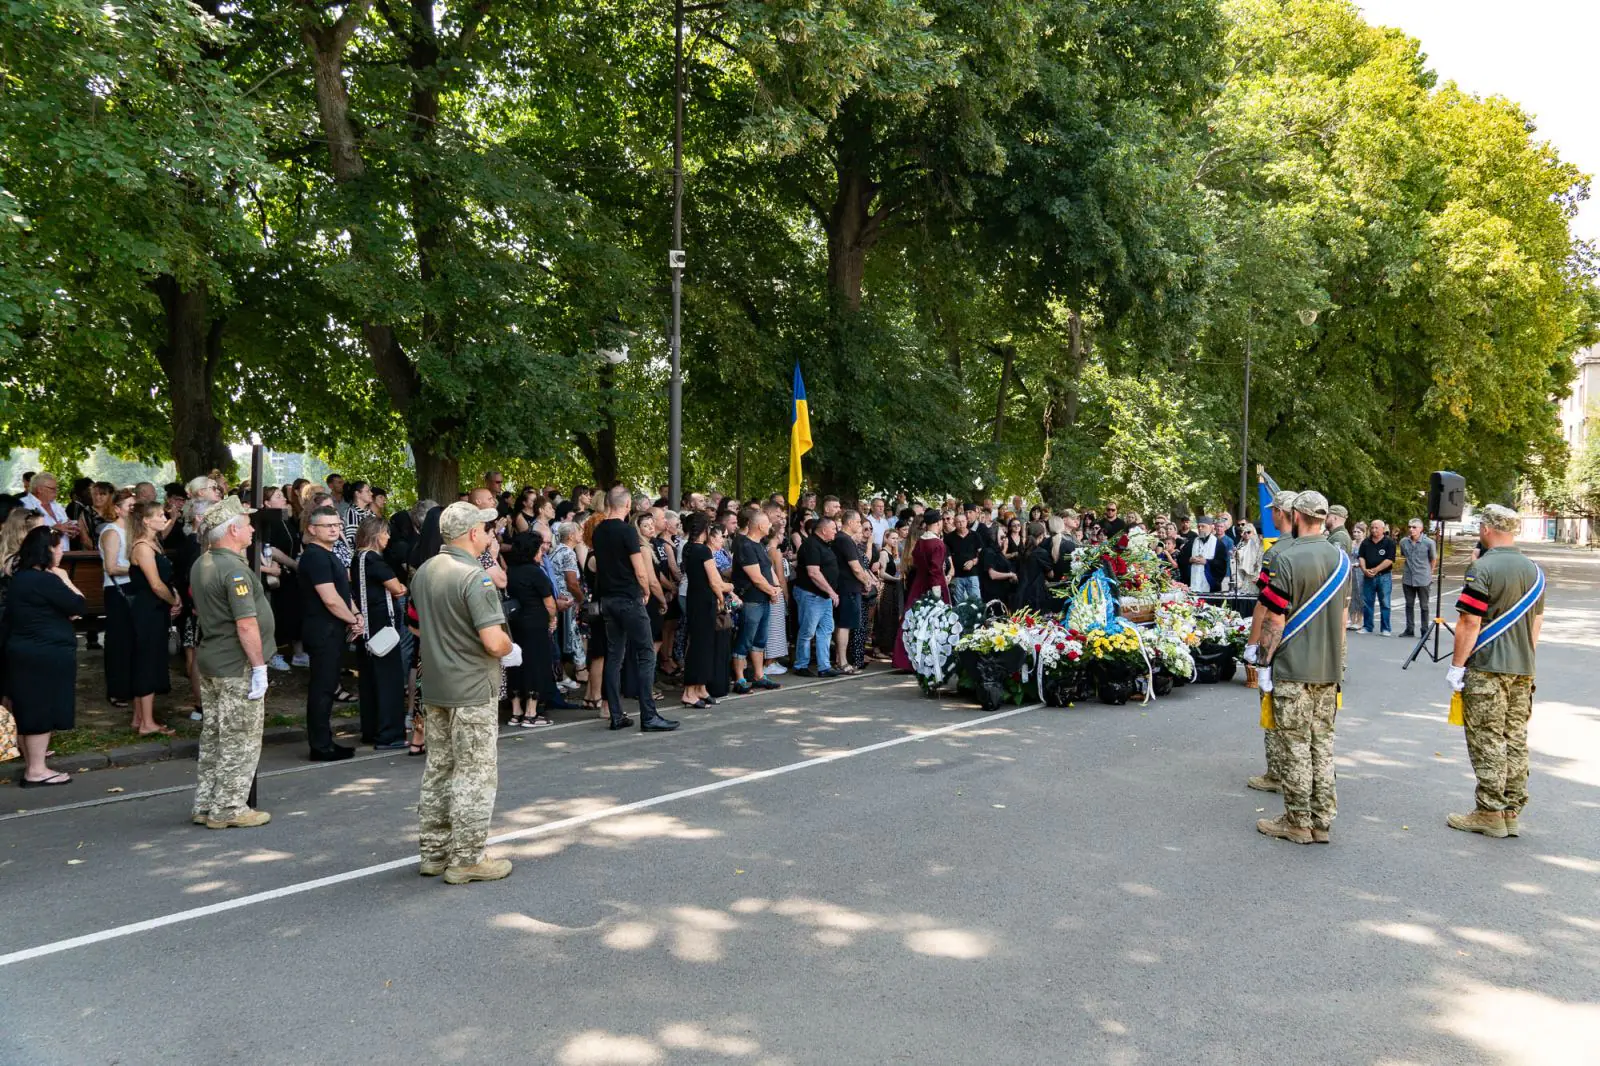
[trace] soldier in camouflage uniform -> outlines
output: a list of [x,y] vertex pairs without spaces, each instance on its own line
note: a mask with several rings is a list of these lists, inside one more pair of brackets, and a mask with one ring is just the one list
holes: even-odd
[[1527,805],[1528,747],[1527,732],[1534,686],[1535,650],[1542,624],[1544,597],[1540,569],[1513,546],[1521,520],[1511,509],[1492,504],[1481,514],[1481,535],[1486,549],[1471,566],[1457,602],[1459,615],[1448,681],[1462,696],[1467,748],[1477,781],[1474,812],[1448,815],[1448,826],[1497,838],[1519,835],[1518,813]]
[[427,757],[419,805],[420,873],[454,884],[502,879],[512,871],[510,860],[486,857],[485,849],[497,786],[498,689],[501,665],[518,666],[517,650],[506,633],[499,593],[478,560],[492,536],[485,527],[499,518],[496,511],[457,501],[440,515],[440,534],[446,545],[420,567],[412,584],[412,599],[418,615],[422,658],[428,668],[425,702]]
[[[1298,493],[1280,490],[1274,498],[1272,510],[1274,525],[1279,531],[1279,536],[1263,555],[1260,573],[1257,580],[1257,594],[1270,583],[1272,566],[1280,550],[1294,539],[1291,511]],[[1278,793],[1281,789],[1282,748],[1278,737],[1270,730],[1264,733],[1266,774],[1249,777],[1246,784],[1250,789]],[[1266,608],[1258,603],[1253,613],[1251,630],[1244,654],[1245,663],[1257,666],[1260,636],[1267,614]]]
[[194,564],[189,579],[202,638],[195,658],[204,713],[192,820],[213,829],[263,826],[271,820],[268,812],[250,809],[247,800],[260,755],[267,676],[267,658],[275,651],[274,618],[267,591],[244,557],[253,537],[248,510],[233,496],[210,507],[198,521],[197,532],[208,549]]
[[1269,695],[1275,720],[1268,732],[1277,735],[1285,812],[1275,819],[1258,819],[1257,828],[1263,834],[1301,844],[1328,843],[1336,808],[1333,738],[1338,688],[1344,668],[1344,618],[1349,589],[1342,576],[1349,558],[1324,536],[1323,524],[1328,512],[1327,500],[1318,492],[1303,492],[1294,500],[1292,521],[1297,536],[1277,554],[1270,581],[1260,594],[1268,615],[1262,627],[1257,683]]
[[[1326,527],[1327,540],[1349,556],[1354,546],[1352,535],[1345,526],[1348,515],[1348,509],[1341,505],[1334,504],[1329,506],[1329,514]],[[1352,605],[1357,593],[1355,582],[1356,572],[1353,567],[1349,584]],[[1349,629],[1351,625],[1347,609],[1346,628]]]

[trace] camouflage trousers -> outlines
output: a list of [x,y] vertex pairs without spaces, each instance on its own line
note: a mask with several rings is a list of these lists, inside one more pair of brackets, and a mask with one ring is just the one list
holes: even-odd
[[1264,739],[1266,770],[1266,776],[1281,781],[1283,776],[1284,754],[1285,745],[1277,730],[1264,730]]
[[494,701],[474,706],[456,708],[426,705],[427,762],[422,781],[419,805],[419,849],[423,862],[447,861],[452,866],[472,866],[483,860],[498,782],[497,757],[498,715]]
[[264,701],[246,699],[251,681],[243,677],[216,678],[201,676],[200,695],[205,712],[202,719],[196,787],[193,810],[194,815],[222,820],[237,816],[246,809],[248,796],[261,753]]
[[[1336,714],[1336,684],[1312,684],[1281,680],[1276,682],[1273,693],[1273,707],[1277,738],[1280,778],[1287,820],[1295,826],[1328,828],[1336,815],[1336,793],[1333,757],[1334,722]],[[1269,758],[1273,744],[1269,739]]]
[[1468,670],[1462,694],[1466,744],[1477,781],[1475,795],[1477,807],[1483,810],[1521,810],[1528,802],[1526,787],[1529,767],[1528,734],[1533,686],[1533,677]]

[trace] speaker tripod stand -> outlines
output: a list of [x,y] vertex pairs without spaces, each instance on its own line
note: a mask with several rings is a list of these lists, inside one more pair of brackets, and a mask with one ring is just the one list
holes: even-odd
[[[1432,618],[1422,632],[1401,670],[1407,669],[1420,655],[1425,654],[1435,663],[1453,655],[1453,643],[1441,652],[1441,630],[1449,632],[1454,637],[1454,629],[1444,618],[1442,612],[1444,523],[1443,519],[1435,519],[1435,544],[1438,562],[1435,583],[1435,607]],[[1430,637],[1434,642],[1431,651],[1427,646]]]

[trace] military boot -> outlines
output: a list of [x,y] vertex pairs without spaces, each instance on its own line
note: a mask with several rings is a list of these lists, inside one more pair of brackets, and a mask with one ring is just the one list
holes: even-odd
[[1518,818],[1518,810],[1514,808],[1509,808],[1502,812],[1507,836],[1511,837],[1515,837],[1519,836]]
[[443,875],[448,867],[448,861],[443,859],[436,860],[422,859],[419,865],[419,875],[427,877]]
[[470,866],[450,866],[444,873],[444,881],[451,885],[463,884],[475,881],[490,881],[502,879],[508,876],[512,869],[512,862],[504,859],[492,859],[487,857],[478,863]]
[[1494,838],[1504,838],[1509,836],[1503,812],[1499,811],[1475,810],[1469,814],[1450,814],[1447,819],[1447,823],[1451,828],[1463,831],[1478,833]]
[[1311,828],[1312,838],[1313,842],[1323,844],[1330,843],[1330,827],[1319,827],[1314,824]]
[[1247,781],[1247,787],[1254,790],[1276,793],[1281,792],[1281,781],[1270,774],[1251,776]]
[[222,829],[240,827],[259,827],[270,822],[271,817],[268,812],[246,808],[240,813],[230,818],[224,819],[208,818],[205,824],[210,829]]
[[1295,826],[1287,821],[1286,816],[1281,815],[1273,819],[1261,819],[1256,822],[1258,832],[1271,837],[1287,840],[1293,843],[1309,845],[1313,842],[1312,830],[1308,827]]

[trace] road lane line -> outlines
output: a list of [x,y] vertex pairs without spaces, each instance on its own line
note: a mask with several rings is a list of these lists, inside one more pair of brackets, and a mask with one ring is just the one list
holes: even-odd
[[[0,822],[102,806],[192,791],[196,786],[191,783],[29,809],[21,809],[0,815]],[[344,767],[376,760],[403,757],[399,752],[374,752],[335,762],[310,762],[261,772],[258,777],[265,778]],[[599,723],[599,716],[594,716],[531,730],[513,727],[497,734],[500,740],[515,737],[540,737],[555,731]],[[845,682],[895,676],[889,671],[874,671],[828,679],[815,680],[784,686],[788,691],[801,691]],[[719,698],[719,705],[771,694],[758,690],[750,693]]]
[[[799,771],[914,742],[918,742],[969,729],[1039,709],[1044,705],[1037,703],[878,742],[732,778],[717,781],[491,837],[487,843],[493,845],[551,834],[606,819]],[[169,926],[417,865],[421,859],[415,855],[353,870],[95,932],[1,955],[0,968]]]

